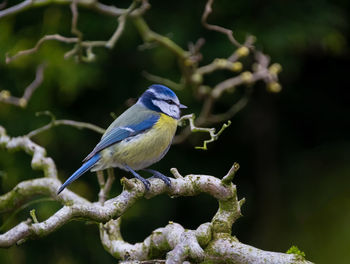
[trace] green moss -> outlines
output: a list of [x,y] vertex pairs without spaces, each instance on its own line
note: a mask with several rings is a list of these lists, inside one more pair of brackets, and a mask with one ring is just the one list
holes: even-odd
[[298,256],[303,260],[304,260],[306,255],[305,254],[303,251],[299,250],[300,249],[296,246],[294,245],[292,246],[288,249],[286,253],[289,254],[294,254]]
[[219,201],[219,209],[212,222],[213,224],[213,231],[217,233],[222,232],[231,234],[231,231],[232,225],[236,219],[240,216],[239,211],[237,205],[237,201],[234,197],[224,201]]
[[222,263],[233,264],[234,264],[233,259],[232,261],[224,256],[225,254],[221,252],[218,252],[216,247],[215,244],[218,240],[223,240],[228,243],[231,244],[237,242],[235,238],[228,234],[224,233],[220,233],[218,234],[214,234],[214,239],[209,242],[208,246],[204,249],[205,253],[205,260],[201,263],[207,263],[205,264],[214,263],[218,263],[217,259],[223,259]]
[[167,253],[166,252],[170,250],[171,248],[166,239],[163,240],[162,243],[156,244],[155,245],[153,239],[151,239],[151,242],[149,248],[148,255],[148,259],[158,258],[163,256]]
[[205,246],[209,243],[212,238],[212,232],[211,228],[205,231],[204,230],[199,234],[196,235],[197,240],[198,242],[201,246]]

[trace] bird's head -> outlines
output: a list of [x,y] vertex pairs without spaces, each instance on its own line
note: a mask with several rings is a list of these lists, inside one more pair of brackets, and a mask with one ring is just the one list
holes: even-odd
[[157,84],[153,84],[142,94],[138,101],[138,103],[142,104],[149,109],[166,114],[167,115],[176,119],[180,119],[180,109],[187,108],[185,105],[180,104],[179,100],[175,93],[172,90],[165,86]]

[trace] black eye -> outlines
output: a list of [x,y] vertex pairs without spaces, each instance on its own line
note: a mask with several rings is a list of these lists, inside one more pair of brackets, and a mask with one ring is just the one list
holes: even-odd
[[169,104],[175,104],[172,100],[171,101],[170,99],[165,101]]

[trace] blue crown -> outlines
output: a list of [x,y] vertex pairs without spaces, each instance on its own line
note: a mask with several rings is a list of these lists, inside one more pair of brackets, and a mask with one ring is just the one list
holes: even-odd
[[152,91],[153,90],[156,95],[164,95],[168,97],[175,98],[177,98],[176,94],[169,88],[163,85],[157,84],[153,84],[147,89]]

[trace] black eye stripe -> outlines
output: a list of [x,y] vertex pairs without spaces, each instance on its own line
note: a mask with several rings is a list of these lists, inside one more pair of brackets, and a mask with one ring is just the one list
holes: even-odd
[[163,101],[167,102],[166,103],[175,105],[176,103],[173,101],[169,99],[164,99]]

